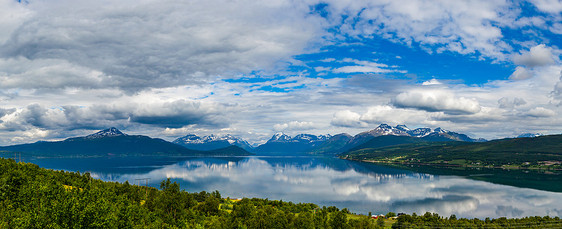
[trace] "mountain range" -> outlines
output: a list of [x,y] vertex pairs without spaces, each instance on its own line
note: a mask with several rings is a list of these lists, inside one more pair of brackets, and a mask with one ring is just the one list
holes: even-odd
[[433,129],[427,128],[411,129],[404,125],[391,126],[386,124],[382,124],[374,129],[360,133],[354,136],[345,133],[334,135],[323,135],[301,134],[292,137],[283,133],[276,133],[265,143],[254,148],[246,141],[232,135],[217,135],[199,136],[191,134],[178,138],[172,142],[140,135],[126,135],[114,127],[83,137],[69,138],[63,141],[53,142],[39,142],[26,144],[0,147],[0,151],[14,151],[50,155],[65,155],[78,153],[84,155],[156,154],[192,155],[248,155],[252,152],[259,153],[302,153],[325,154],[336,154],[364,148],[373,148],[404,144],[424,142],[444,142],[449,141],[472,142],[487,141],[483,139],[472,139],[466,135],[437,128]]
[[71,138],[61,141],[57,141],[51,142],[41,141],[34,143],[0,147],[0,152],[19,152],[36,156],[54,157],[77,156],[128,156],[135,155],[139,156],[156,155],[179,156],[239,156],[250,155],[250,153],[238,147],[234,148],[229,146],[223,149],[215,149],[211,151],[192,150],[176,144],[157,138],[151,138],[147,136],[137,135],[128,135],[123,133],[116,128],[113,127],[87,136]]
[[318,136],[310,134],[301,134],[291,137],[285,134],[281,133],[277,133],[265,143],[259,146],[254,151],[259,153],[270,152],[293,152],[297,153],[302,152],[309,152],[326,141],[332,137],[331,135],[320,135]]
[[231,146],[237,146],[243,149],[248,151],[252,151],[252,148],[248,142],[239,138],[229,135],[220,136],[212,135],[200,137],[194,134],[189,134],[173,141],[173,143],[184,146],[189,149],[198,150],[214,150]]
[[487,141],[484,139],[473,139],[464,134],[462,134],[437,128],[433,129],[425,128],[410,129],[404,125],[398,125],[394,127],[386,124],[382,124],[374,129],[360,133],[354,136],[345,133],[334,135],[322,135],[318,136],[307,134],[300,134],[294,137],[291,137],[282,133],[277,133],[269,140],[265,144],[258,146],[254,151],[258,153],[275,152],[307,152],[315,154],[335,154],[345,152],[354,149],[380,147],[403,144],[422,142],[440,142],[449,141],[478,142]]

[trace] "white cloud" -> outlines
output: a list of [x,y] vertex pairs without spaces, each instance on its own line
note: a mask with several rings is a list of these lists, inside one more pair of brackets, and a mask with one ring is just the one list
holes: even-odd
[[392,68],[385,64],[377,63],[376,62],[356,60],[348,58],[346,58],[340,62],[347,63],[353,63],[354,65],[345,66],[336,68],[331,71],[337,73],[381,73],[398,72],[405,73],[405,71]]
[[[0,33],[0,62],[10,62],[16,64],[6,64],[1,79],[3,88],[34,87],[84,87],[100,85],[117,87],[130,91],[136,91],[147,88],[203,83],[217,75],[228,75],[263,70],[274,70],[281,62],[291,60],[292,56],[304,52],[312,41],[324,34],[321,18],[310,13],[307,4],[291,4],[285,1],[262,3],[251,1],[226,2],[222,1],[192,1],[188,2],[168,1],[74,1],[65,0],[53,2],[32,1],[28,4],[5,3],[10,13],[6,16],[15,19],[0,25],[0,29],[6,26],[7,30]],[[88,79],[84,80],[83,75],[93,75]],[[51,83],[45,79],[55,79]]]
[[430,79],[432,80],[425,81],[421,84],[425,86],[434,85],[441,85],[442,83],[436,79]]
[[542,66],[547,65],[554,64],[558,58],[552,53],[552,48],[544,46],[546,44],[541,44],[531,48],[528,52],[517,55],[512,58],[515,64],[528,66],[531,67]]
[[341,127],[366,127],[367,125],[368,124],[360,120],[361,119],[361,115],[357,113],[353,112],[349,110],[342,110],[344,111],[339,111],[335,113],[334,113],[333,117],[331,121],[331,125]]
[[560,77],[559,81],[555,84],[554,89],[555,90],[551,91],[551,95],[555,98],[553,99],[560,101],[561,105],[562,103],[562,71],[560,71]]
[[473,99],[468,99],[464,97],[457,97],[451,92],[443,90],[414,90],[401,93],[394,98],[392,102],[396,107],[411,108],[433,112],[444,112],[450,114],[473,114],[479,112],[481,108],[477,100]]
[[276,131],[292,131],[297,130],[299,131],[304,130],[308,130],[316,128],[316,126],[313,122],[297,121],[291,121],[291,122],[280,124],[275,124],[272,128]]
[[528,79],[532,77],[532,73],[530,72],[525,68],[521,66],[517,66],[516,69],[509,77],[510,80],[523,80]]
[[395,108],[387,105],[377,105],[369,108],[366,113],[361,115],[360,120],[368,123],[377,124],[384,123],[388,124],[395,125],[410,123],[425,123],[431,117],[427,112],[414,110],[408,110],[399,108]]
[[[203,0],[184,2],[172,0],[156,1],[32,1],[24,5],[10,0],[0,0],[0,130],[0,143],[60,138],[79,135],[94,129],[116,126],[135,134],[175,136],[189,132],[210,134],[224,131],[237,132],[250,141],[259,142],[270,137],[274,127],[298,132],[307,128],[315,134],[347,132],[354,135],[380,122],[421,126],[439,126],[460,132],[464,131],[488,138],[511,136],[515,131],[539,130],[546,133],[559,133],[562,119],[557,116],[562,110],[562,82],[558,48],[542,36],[542,30],[562,31],[557,14],[521,15],[517,3],[502,0],[446,1],[379,0],[375,1],[326,0],[327,19],[309,10],[319,1],[297,1],[281,0],[268,2]],[[369,57],[360,53],[352,59],[321,55],[332,47],[345,48],[350,35],[352,40],[375,42],[364,46],[376,47],[378,38],[431,52],[453,52],[475,57],[474,61],[490,58],[505,64],[508,59],[520,64],[508,80],[496,80],[468,86],[457,79],[430,79],[418,85],[418,79],[437,74],[412,71],[406,65],[397,67],[390,64],[416,61],[406,53],[397,61],[395,52],[385,55],[384,50],[368,50]],[[504,28],[515,30],[525,28],[523,41],[516,41],[502,33]],[[317,53],[322,60],[309,62],[292,60],[296,56]],[[309,65],[318,64],[315,70],[329,77],[309,78]],[[330,71],[341,73],[366,73],[347,78],[331,78]],[[546,10],[548,1],[535,1],[539,9]],[[401,79],[388,77],[397,73],[412,73]],[[518,47],[533,47],[527,52],[520,52]],[[536,40],[546,44],[537,46]]]
[[500,27],[505,26],[510,26],[516,18],[515,12],[510,9],[510,2],[501,0],[487,1],[436,1],[428,0],[420,1],[396,0],[366,1],[368,2],[332,0],[329,8],[336,21],[344,19],[345,23],[341,28],[342,31],[351,35],[362,36],[369,36],[375,34],[394,41],[408,44],[417,43],[429,50],[438,52],[449,51],[465,54],[472,53],[479,53],[483,56],[495,59],[506,59],[504,51],[511,49],[509,45],[502,40],[503,36]]
[[4,43],[10,36],[14,30],[15,30],[25,22],[28,17],[32,16],[32,12],[23,5],[16,1],[10,0],[0,0],[0,5],[3,7],[0,7],[0,45]]
[[551,117],[557,114],[554,111],[547,109],[543,107],[537,107],[530,110],[526,113],[526,115],[534,117]]
[[531,0],[531,1],[539,10],[550,13],[554,14],[559,13],[562,11],[562,2],[559,0]]
[[502,97],[502,98],[498,100],[498,106],[501,108],[512,108],[523,105],[527,104],[527,103],[524,99],[516,97],[512,99],[506,97]]
[[123,126],[145,124],[160,127],[179,127],[191,125],[219,127],[227,125],[226,118],[223,112],[233,111],[230,107],[214,103],[206,103],[194,101],[180,100],[170,102],[150,103],[139,104],[133,103],[95,104],[87,107],[71,106],[67,106],[51,108],[46,108],[38,104],[32,104],[7,114],[0,118],[0,130],[13,131],[31,130],[38,128],[44,130],[77,129],[75,128],[88,129],[100,129],[112,126]]
[[70,63],[69,61],[60,59],[48,59],[32,60],[22,57],[15,57],[17,58],[0,59],[0,88],[5,89],[17,88],[24,89],[59,89],[69,87],[94,88],[100,88],[111,87],[120,84],[119,80],[107,75],[102,72],[78,65]]

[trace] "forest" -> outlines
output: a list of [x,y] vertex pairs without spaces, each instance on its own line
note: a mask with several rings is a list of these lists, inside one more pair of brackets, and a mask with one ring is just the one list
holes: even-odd
[[539,137],[529,138],[501,139],[485,142],[459,142],[455,141],[449,142],[426,142],[410,144],[405,144],[376,148],[368,148],[360,149],[342,154],[340,157],[345,159],[375,161],[385,163],[420,164],[463,166],[482,167],[486,166],[498,167],[502,166],[515,169],[519,168],[560,170],[562,167],[562,135],[548,135]]
[[131,184],[127,182],[122,183],[102,181],[91,177],[89,173],[59,171],[44,169],[34,164],[21,162],[17,163],[13,160],[0,158],[0,228],[333,228],[445,228],[449,227],[474,228],[531,228],[562,227],[562,221],[557,217],[541,216],[516,219],[458,219],[453,215],[449,217],[442,217],[433,213],[427,213],[423,215],[402,215],[393,220],[372,219],[365,215],[356,215],[347,210],[334,207],[320,207],[311,203],[295,203],[278,200],[261,199],[257,198],[236,200],[222,197],[219,191],[191,193],[182,190],[178,184],[167,179],[161,182],[159,189]]

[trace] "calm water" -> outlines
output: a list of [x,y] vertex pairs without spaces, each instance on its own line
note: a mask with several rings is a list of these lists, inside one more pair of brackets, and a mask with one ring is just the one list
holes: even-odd
[[418,173],[404,170],[331,158],[302,156],[278,157],[256,156],[235,158],[188,158],[166,157],[66,158],[28,158],[27,162],[35,163],[45,168],[62,169],[72,171],[90,172],[92,176],[103,180],[135,183],[135,179],[150,178],[150,186],[159,187],[159,182],[168,177],[180,184],[182,189],[191,192],[219,190],[223,197],[229,196],[233,198],[246,197],[255,197],[297,202],[311,202],[320,205],[343,207],[359,214],[395,212],[415,213],[435,212],[444,216],[455,214],[462,217],[519,217],[541,215],[562,216],[562,193],[545,191],[501,185],[454,176],[442,176]]

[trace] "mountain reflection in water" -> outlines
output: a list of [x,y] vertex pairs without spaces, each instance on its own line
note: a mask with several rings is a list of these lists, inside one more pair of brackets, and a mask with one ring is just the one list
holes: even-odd
[[224,197],[228,196],[232,198],[251,197],[274,199],[296,202],[310,202],[320,205],[343,207],[359,214],[395,212],[415,213],[435,212],[443,216],[454,214],[461,217],[477,218],[518,217],[541,215],[562,216],[562,193],[544,191],[501,185],[455,176],[441,176],[418,173],[399,169],[331,158],[317,157],[270,157],[264,156],[241,158],[154,158],[113,158],[99,159],[77,158],[54,162],[47,159],[37,159],[32,162],[48,168],[71,170],[90,171],[93,177],[109,181],[123,182],[127,180],[132,183],[138,178],[150,178],[150,186],[158,187],[160,181],[169,178],[179,183],[182,189],[191,192],[219,190]]

